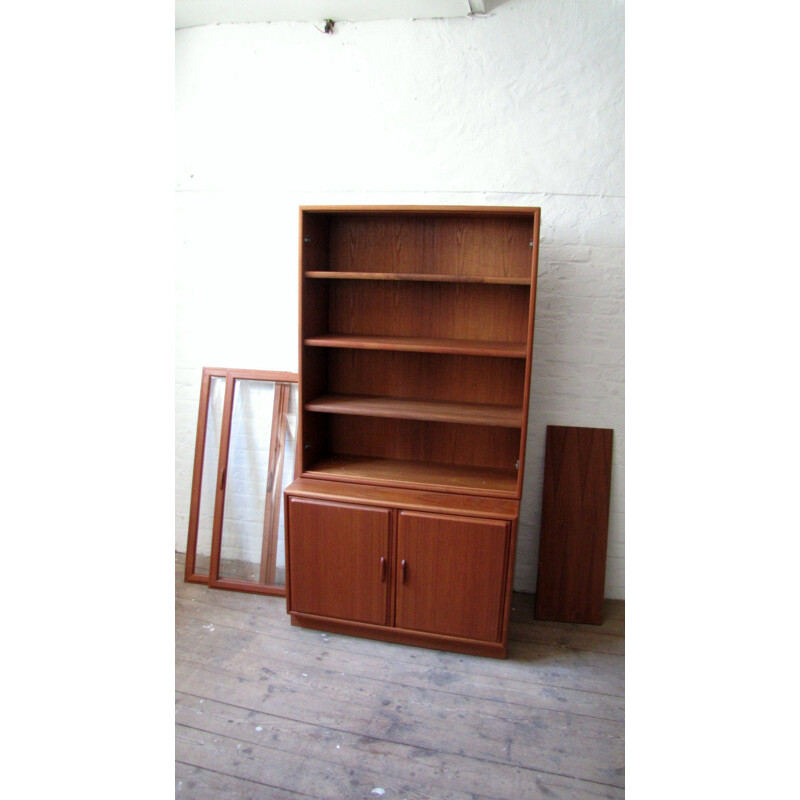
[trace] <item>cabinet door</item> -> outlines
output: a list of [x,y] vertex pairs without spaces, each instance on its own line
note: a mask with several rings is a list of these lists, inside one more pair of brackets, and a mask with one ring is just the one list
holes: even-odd
[[511,523],[499,520],[488,520],[413,512],[400,512],[398,529],[396,627],[486,641],[498,641],[501,637]]
[[389,509],[326,502],[292,497],[289,502],[288,562],[289,566],[289,611],[384,625],[388,623],[389,593],[389,550],[391,515]]

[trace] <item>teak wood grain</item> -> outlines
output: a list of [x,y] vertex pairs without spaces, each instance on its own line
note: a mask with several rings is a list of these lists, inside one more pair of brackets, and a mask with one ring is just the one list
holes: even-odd
[[331,219],[329,263],[332,271],[372,271],[378,264],[382,272],[467,276],[496,276],[530,278],[529,258],[530,226],[526,217],[483,215],[479,217],[457,213],[439,214],[434,212],[416,213],[407,209],[404,213],[338,214]]
[[547,430],[536,604],[536,619],[598,624],[602,623],[610,490],[613,431],[609,429],[559,426],[548,426]]
[[[338,456],[449,465],[457,469],[515,470],[513,492],[521,493],[528,408],[539,225],[538,209],[449,207],[308,207],[301,209],[300,281],[301,293],[301,451],[297,474],[320,474],[322,463]],[[428,402],[474,403],[514,407],[514,427],[521,418],[520,433],[513,440],[492,438],[490,419],[471,419],[474,431],[436,431],[431,428],[360,425],[313,411],[320,396],[363,394]],[[424,455],[407,442],[420,437],[432,437]],[[406,415],[424,422],[425,414],[414,412]],[[334,273],[338,278],[326,281],[317,276]],[[451,413],[441,424],[456,423]],[[483,487],[494,485],[492,475]]]
[[469,339],[435,338],[420,336],[393,336],[350,334],[326,334],[308,336],[304,341],[305,345],[312,347],[346,348],[366,350],[399,351],[477,356],[501,356],[513,358],[526,358],[525,342],[490,341]]
[[479,275],[452,275],[409,273],[366,272],[355,272],[329,271],[305,271],[305,278],[331,280],[360,280],[438,282],[445,283],[488,283],[510,285],[530,286],[530,277],[514,277]]
[[275,583],[279,530],[280,513],[282,501],[281,477],[283,473],[283,466],[290,397],[290,385],[286,383],[276,383],[273,407],[273,415],[270,430],[270,450],[265,504],[260,579],[260,584],[267,585]]
[[340,281],[329,286],[329,334],[425,338],[520,343],[526,341],[530,287],[469,284],[372,283],[361,281]]
[[[294,483],[286,492],[287,518],[289,522],[287,604],[293,624],[409,644],[417,644],[503,658],[507,649],[508,598],[511,590],[508,566],[514,555],[516,509],[511,520],[470,516],[454,504],[457,513],[446,515],[428,510],[442,503],[435,493],[417,493],[415,511],[405,507],[406,493],[396,493],[394,503],[376,507],[377,497],[369,504],[343,503],[305,488],[307,497],[298,494]],[[369,500],[369,493],[362,488],[360,499]]]
[[317,501],[312,499],[290,498],[287,504],[287,517],[293,532],[288,544],[289,567],[288,608],[293,612],[322,615],[359,622],[383,625],[389,623],[389,593],[392,579],[389,573],[391,515],[388,509]]
[[455,495],[446,492],[364,485],[359,483],[301,478],[293,482],[291,488],[291,496],[337,501],[346,503],[365,504],[450,515],[464,515],[475,518],[501,519],[511,521],[517,518],[519,511],[519,501],[476,495]]
[[211,381],[214,377],[225,380],[228,370],[204,367],[202,372],[196,435],[191,498],[187,539],[187,550],[185,564],[185,580],[191,582],[208,583],[208,574],[200,572],[197,565],[197,545],[202,487],[203,483],[203,465],[205,453],[210,389]]
[[510,358],[477,358],[470,356],[404,352],[377,352],[369,350],[333,349],[329,351],[328,365],[329,375],[327,391],[332,394],[377,395],[389,398],[417,399],[422,391],[426,400],[433,401],[513,406],[523,411],[525,360]]
[[445,424],[436,422],[395,418],[355,417],[348,415],[327,415],[330,453],[336,454],[421,462],[421,464],[451,467],[484,468],[488,470],[515,470],[520,446],[521,429],[449,422]]
[[[293,624],[398,642],[500,657],[506,654],[510,600],[527,430],[538,255],[539,209],[488,207],[306,207],[300,209],[300,445],[295,481],[287,490],[288,602]],[[361,530],[366,513],[389,514],[389,554],[380,556],[381,581],[388,589],[385,613],[375,612],[373,568],[345,572],[347,588],[330,588],[337,582],[311,557],[315,541],[337,565],[377,551],[365,540],[344,536],[344,530]],[[515,502],[492,516],[480,502]],[[371,613],[357,606],[359,590]],[[483,509],[470,519],[467,508]]]
[[502,612],[504,607],[506,569],[509,547],[510,523],[498,520],[482,520],[409,511],[399,512],[396,566],[397,582],[396,626],[402,628],[487,641],[499,641],[502,633]]
[[447,402],[436,400],[422,400],[360,395],[325,395],[314,399],[305,405],[310,411],[372,417],[472,424],[511,428],[520,428],[522,421],[522,410],[516,407],[484,404]]
[[324,478],[333,481],[343,480],[368,485],[381,485],[462,493],[468,495],[516,497],[517,471],[510,469],[497,469],[447,464],[429,463],[417,460],[404,460],[337,454],[331,454],[320,459],[304,473],[310,477]]

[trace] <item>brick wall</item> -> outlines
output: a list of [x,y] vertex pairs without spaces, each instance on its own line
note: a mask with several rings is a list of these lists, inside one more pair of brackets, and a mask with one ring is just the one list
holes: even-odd
[[621,198],[541,197],[542,223],[532,377],[532,392],[525,482],[519,534],[520,539],[515,586],[535,587],[546,425],[550,424],[613,428],[614,434],[606,591],[606,597],[624,598],[624,356],[624,204]]
[[469,19],[340,23],[329,37],[305,23],[205,26],[176,33],[176,94],[178,149],[176,184],[177,252],[176,319],[176,550],[185,549],[200,374],[203,366],[297,370],[297,207],[304,204],[459,204],[542,206],[542,227],[530,421],[515,588],[534,591],[546,424],[565,424],[615,428],[606,596],[624,598],[624,6],[614,1],[585,3],[578,0],[508,0],[483,17]]

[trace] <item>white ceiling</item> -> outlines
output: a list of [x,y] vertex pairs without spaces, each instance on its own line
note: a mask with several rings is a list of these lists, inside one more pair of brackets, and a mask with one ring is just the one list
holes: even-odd
[[485,12],[485,0],[175,0],[175,29],[221,23],[241,23],[275,21],[305,21],[318,22],[328,19],[336,21],[354,21],[456,17]]

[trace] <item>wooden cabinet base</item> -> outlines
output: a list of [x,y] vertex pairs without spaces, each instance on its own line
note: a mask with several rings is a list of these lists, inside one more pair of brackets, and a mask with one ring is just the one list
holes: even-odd
[[286,489],[287,609],[294,625],[392,642],[500,658],[506,657],[518,509],[518,502],[395,489],[378,492],[372,487],[299,479]]
[[331,633],[355,636],[399,644],[424,647],[472,655],[499,658],[507,658],[507,645],[503,643],[491,643],[393,628],[389,628],[322,617],[301,613],[292,612],[290,616],[292,625]]

